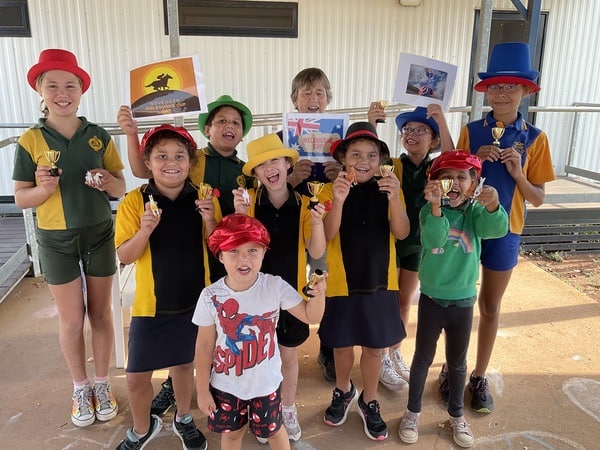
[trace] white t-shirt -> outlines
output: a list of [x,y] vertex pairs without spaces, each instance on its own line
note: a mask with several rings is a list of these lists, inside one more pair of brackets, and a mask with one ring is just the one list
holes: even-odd
[[216,326],[217,336],[211,378],[211,385],[219,390],[230,393],[244,400],[265,396],[275,391],[282,381],[281,368],[281,359],[277,343],[276,328],[280,308],[286,310],[304,301],[297,291],[280,277],[267,274],[259,273],[256,283],[246,291],[238,292],[231,290],[225,283],[223,278],[202,290],[192,320],[198,326]]

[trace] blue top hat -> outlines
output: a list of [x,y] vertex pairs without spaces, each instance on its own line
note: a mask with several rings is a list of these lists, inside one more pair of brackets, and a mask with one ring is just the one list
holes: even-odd
[[434,131],[437,136],[439,136],[439,128],[436,122],[431,118],[427,118],[427,108],[423,107],[417,107],[412,111],[402,113],[396,116],[395,120],[398,130],[402,131],[402,129],[407,123],[412,121],[422,123],[430,127]]
[[534,82],[539,76],[539,71],[532,69],[531,64],[530,50],[528,44],[520,42],[510,42],[508,43],[501,43],[494,46],[488,65],[488,70],[485,72],[479,72],[478,75],[481,81],[475,85],[474,90],[482,92],[486,91],[487,87],[492,84],[505,83],[523,84],[527,86],[535,92],[541,88]]

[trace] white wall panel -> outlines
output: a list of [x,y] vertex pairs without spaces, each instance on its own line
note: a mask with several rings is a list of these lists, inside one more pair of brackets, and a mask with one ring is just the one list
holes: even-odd
[[[464,106],[466,102],[473,28],[474,12],[481,5],[481,0],[423,0],[420,7],[402,7],[397,0],[298,0],[299,30],[297,39],[269,38],[201,37],[181,36],[180,55],[199,54],[209,101],[225,92],[247,104],[256,115],[291,111],[290,91],[292,78],[301,69],[312,66],[321,67],[332,82],[333,98],[330,109],[365,107],[374,99],[385,97],[391,100],[399,53],[406,52],[442,60],[459,66],[452,106]],[[76,53],[81,65],[92,75],[92,86],[83,98],[79,112],[97,123],[115,123],[118,106],[124,102],[125,74],[133,67],[170,57],[169,39],[164,33],[162,0],[28,0],[33,38],[0,38],[0,84],[3,88],[0,104],[0,123],[32,123],[37,119],[38,95],[27,86],[25,75],[42,49],[49,47],[69,48]],[[600,21],[600,3],[595,0],[544,0],[541,8],[549,13],[545,41],[539,104],[545,106],[568,106],[575,102],[600,103],[597,25]],[[550,137],[554,160],[559,173],[565,165],[573,119],[573,113],[538,113],[537,123]],[[600,172],[599,152],[592,151],[599,139],[600,114],[590,114],[580,122],[578,151],[572,164]],[[11,195],[12,147],[0,149],[0,195]],[[394,147],[396,131],[392,118],[380,128],[380,135]],[[457,139],[461,116],[455,113],[448,116],[452,133]],[[496,0],[493,9],[515,11],[510,0]],[[0,139],[22,133],[21,129],[0,129]],[[245,140],[250,140],[265,132],[256,128]],[[130,188],[139,182],[128,179]],[[200,144],[205,141],[195,132]]]

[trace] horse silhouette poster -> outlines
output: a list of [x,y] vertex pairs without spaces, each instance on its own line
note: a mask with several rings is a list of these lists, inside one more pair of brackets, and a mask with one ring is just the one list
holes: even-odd
[[174,58],[156,62],[135,68],[129,72],[127,99],[132,109],[133,117],[140,119],[152,119],[156,117],[194,115],[207,111],[205,92],[199,61],[199,57],[197,55],[190,57]]

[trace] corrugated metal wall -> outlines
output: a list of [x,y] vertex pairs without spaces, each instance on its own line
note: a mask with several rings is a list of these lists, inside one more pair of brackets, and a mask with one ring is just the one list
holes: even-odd
[[[473,28],[474,12],[481,4],[480,0],[424,0],[419,7],[402,7],[397,0],[299,0],[299,39],[211,37],[180,37],[180,55],[199,54],[209,101],[225,92],[247,104],[255,114],[283,112],[293,109],[289,98],[291,79],[301,69],[311,66],[321,67],[331,79],[334,96],[330,109],[367,106],[374,99],[392,96],[399,52],[409,52],[459,65],[452,106],[462,106],[466,103]],[[3,88],[0,104],[0,123],[31,123],[37,119],[38,95],[27,86],[25,74],[42,49],[49,47],[69,48],[76,53],[81,64],[92,75],[92,88],[84,95],[80,111],[92,121],[103,123],[115,122],[117,109],[124,101],[124,82],[127,71],[133,67],[169,57],[169,39],[164,33],[162,0],[28,0],[33,38],[1,38],[0,84]],[[600,103],[597,24],[600,20],[600,3],[595,0],[544,0],[541,9],[549,12],[543,59],[543,82],[538,104],[545,106],[568,106],[575,102]],[[573,113],[539,113],[536,124],[549,133],[558,173],[565,165],[573,118]],[[582,149],[591,149],[600,139],[598,114],[591,114],[581,122],[578,141]],[[0,150],[0,195],[11,195],[12,150],[12,146]],[[572,164],[600,172],[600,152],[579,150]],[[395,143],[395,128],[391,119],[379,131],[390,144]],[[452,133],[457,139],[461,119],[460,114],[449,114]],[[510,0],[494,1],[494,10],[515,10]],[[20,134],[22,129],[0,129],[0,139]],[[265,132],[256,128],[245,140],[250,140]],[[132,188],[140,181],[129,178],[127,187]],[[201,144],[205,139],[195,133]]]

